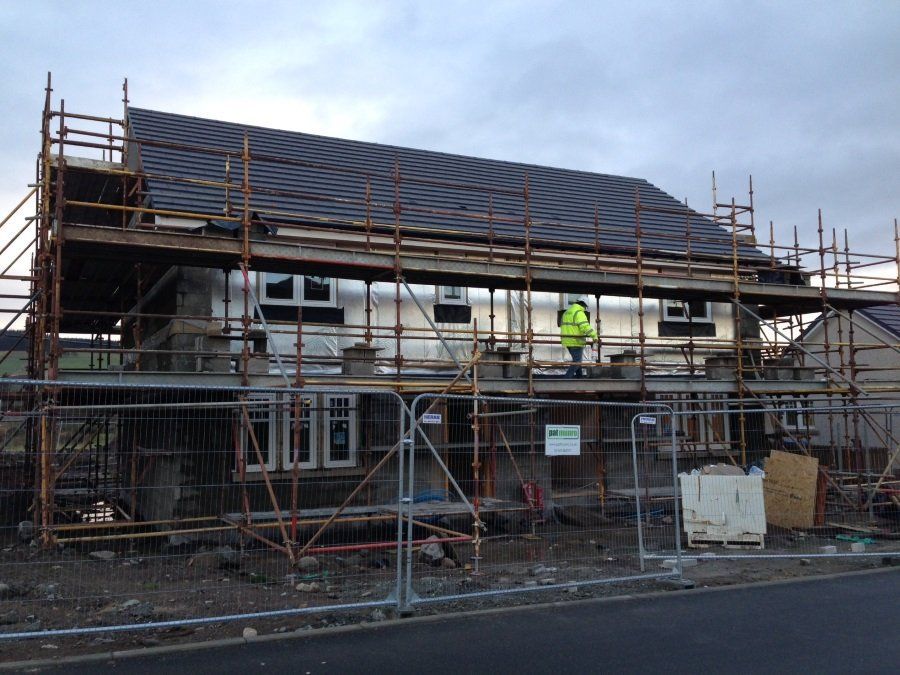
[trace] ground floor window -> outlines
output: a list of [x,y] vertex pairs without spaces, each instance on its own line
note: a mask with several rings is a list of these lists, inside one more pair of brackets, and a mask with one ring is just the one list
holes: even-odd
[[347,395],[324,395],[325,405],[323,409],[324,419],[323,426],[325,434],[324,447],[324,466],[329,467],[349,467],[356,466],[357,460],[356,416],[355,397]]
[[673,425],[677,444],[686,450],[701,450],[709,452],[725,451],[731,448],[731,426],[728,411],[728,404],[721,400],[712,399],[701,401],[673,397],[666,399],[661,398],[660,402],[671,406],[676,414],[672,416],[663,416],[664,423],[662,431],[662,439],[670,438]]
[[292,470],[296,461],[298,469],[314,469],[318,467],[316,448],[315,430],[313,422],[313,398],[306,396],[285,396],[281,408],[282,430],[284,437],[282,444],[282,461],[284,470]]
[[788,398],[779,401],[777,405],[779,422],[783,429],[792,432],[808,433],[810,429],[810,422],[809,415],[804,408],[805,401],[801,399]]
[[277,430],[276,425],[277,403],[273,396],[253,396],[246,403],[246,419],[243,410],[239,410],[240,417],[239,422],[241,431],[243,459],[246,471],[251,472],[261,472],[263,466],[270,471],[276,469],[277,453]]
[[[359,434],[357,420],[357,396],[351,395],[314,394],[307,395],[271,394],[253,398],[247,401],[247,421],[241,410],[238,422],[241,428],[242,450],[246,472],[261,472],[263,464],[268,471],[291,471],[295,465],[302,470],[356,467],[358,463]],[[254,435],[263,459],[262,465],[253,442]]]

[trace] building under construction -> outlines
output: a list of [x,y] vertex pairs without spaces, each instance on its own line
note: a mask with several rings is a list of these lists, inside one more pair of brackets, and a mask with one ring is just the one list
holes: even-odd
[[[861,252],[818,218],[816,247],[775,243],[772,227],[754,222],[753,189],[740,202],[715,196],[709,213],[698,212],[644,180],[416,150],[215,121],[132,107],[125,92],[122,118],[74,112],[54,103],[48,83],[34,188],[19,205],[35,204],[36,212],[4,248],[34,262],[28,274],[2,276],[30,288],[9,320],[26,319],[27,373],[4,389],[5,465],[25,498],[5,523],[31,518],[48,543],[89,526],[84,515],[102,503],[104,522],[155,523],[168,532],[228,526],[273,543],[250,525],[249,513],[271,512],[282,528],[284,550],[307,549],[317,538],[283,530],[287,510],[314,524],[332,525],[337,513],[378,520],[370,506],[388,501],[370,477],[395,461],[401,430],[393,422],[417,394],[445,396],[417,409],[435,415],[425,435],[445,465],[412,492],[436,492],[431,515],[461,493],[488,509],[492,501],[535,512],[535,485],[547,496],[574,494],[583,475],[597,478],[582,495],[601,505],[629,472],[625,418],[589,408],[536,413],[523,399],[665,405],[681,414],[670,422],[683,468],[719,461],[747,467],[774,448],[815,456],[829,468],[826,491],[847,512],[872,507],[873,496],[897,503],[891,470],[898,446],[892,415],[868,413],[865,405],[891,398],[900,388],[900,372],[884,364],[877,382],[859,385],[870,353],[899,351],[854,321],[857,310],[897,305],[900,262],[896,221],[889,236],[892,251]],[[564,378],[569,358],[559,342],[559,319],[573,295],[593,298],[587,312],[599,338],[581,379]],[[534,427],[555,421],[577,422],[593,450],[580,458],[549,461]],[[814,320],[832,326],[821,343],[811,342],[805,328]],[[797,411],[807,406],[836,410],[807,423]],[[500,478],[505,471],[519,476],[510,490]],[[503,415],[515,416],[515,429],[502,427]],[[62,421],[58,408],[83,412]],[[162,422],[161,407],[178,409]],[[177,490],[189,482],[209,489]]]

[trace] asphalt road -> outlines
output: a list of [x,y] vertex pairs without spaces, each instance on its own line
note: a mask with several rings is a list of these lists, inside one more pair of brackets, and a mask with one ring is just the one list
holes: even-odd
[[433,675],[444,673],[731,672],[897,673],[900,668],[900,570],[866,574],[710,591],[688,591],[609,602],[589,602],[442,618],[438,620],[394,622],[366,629],[78,665],[69,664],[57,671],[82,674],[115,669],[132,673],[230,673],[268,670],[315,675],[330,673],[411,673]]

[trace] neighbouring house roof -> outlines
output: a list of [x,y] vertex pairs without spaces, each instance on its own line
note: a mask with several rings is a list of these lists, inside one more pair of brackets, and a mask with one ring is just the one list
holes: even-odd
[[[900,305],[884,305],[882,306],[868,307],[856,310],[853,316],[857,318],[862,317],[891,335],[900,340]],[[814,332],[819,330],[823,323],[821,314],[805,328],[799,340],[802,341],[809,338]],[[828,315],[829,319],[835,315],[832,311]]]
[[895,337],[900,339],[900,306],[894,305],[886,305],[857,310],[856,314],[862,315]]
[[[404,235],[483,241],[491,230],[495,243],[522,246],[525,233],[525,203],[522,195],[527,175],[529,188],[528,212],[533,223],[530,234],[534,248],[598,247],[605,252],[631,253],[636,249],[635,192],[643,206],[677,211],[669,213],[641,211],[641,250],[678,258],[687,254],[687,227],[690,223],[692,256],[732,256],[732,233],[708,219],[686,214],[684,204],[642,179],[485,159],[229,123],[131,107],[128,111],[129,134],[141,142],[140,167],[149,174],[225,182],[227,153],[230,166],[230,203],[236,216],[244,208],[240,191],[243,169],[240,157],[246,132],[250,149],[251,208],[278,222],[301,222],[310,227],[342,227],[365,222],[367,180],[371,190],[370,215],[376,225],[386,231],[394,226],[395,168],[400,169],[399,197]],[[222,216],[227,204],[224,188],[149,177],[146,182],[152,208]],[[756,248],[741,244],[741,259],[769,260]],[[595,229],[595,206],[600,225],[599,242]],[[203,152],[199,148],[214,149],[216,153]]]

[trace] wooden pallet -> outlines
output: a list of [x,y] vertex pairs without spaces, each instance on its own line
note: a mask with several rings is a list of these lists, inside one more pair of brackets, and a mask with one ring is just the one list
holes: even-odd
[[720,546],[727,549],[739,549],[764,550],[764,539],[765,535],[747,533],[741,534],[719,535],[701,532],[688,533],[688,546],[692,548],[708,548],[711,546]]

